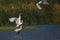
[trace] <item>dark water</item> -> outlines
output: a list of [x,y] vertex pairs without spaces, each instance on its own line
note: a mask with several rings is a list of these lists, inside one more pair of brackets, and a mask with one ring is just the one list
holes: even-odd
[[39,30],[22,30],[20,34],[18,35],[16,32],[12,31],[0,31],[0,40],[60,40],[60,25],[33,25],[31,26],[41,29]]

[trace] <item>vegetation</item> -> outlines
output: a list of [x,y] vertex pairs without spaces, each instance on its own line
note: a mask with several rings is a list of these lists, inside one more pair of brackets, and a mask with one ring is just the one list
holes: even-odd
[[24,24],[60,24],[60,1],[58,0],[47,0],[49,3],[49,5],[42,5],[43,10],[42,8],[42,10],[38,10],[35,4],[41,0],[0,0],[0,26],[6,25],[7,26],[12,25],[16,25],[14,23],[10,23],[8,19],[11,17],[16,17],[14,16],[18,17],[18,14],[21,13],[22,13],[22,19],[24,20]]
[[[0,27],[0,30],[15,30],[15,28],[13,27]],[[39,28],[30,27],[26,27],[21,30],[39,30]]]

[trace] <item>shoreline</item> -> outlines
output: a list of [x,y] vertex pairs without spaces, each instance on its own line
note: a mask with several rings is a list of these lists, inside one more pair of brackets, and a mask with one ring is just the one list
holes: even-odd
[[[15,28],[13,27],[0,27],[0,30],[15,30]],[[25,27],[21,30],[40,30],[38,28],[30,27]]]

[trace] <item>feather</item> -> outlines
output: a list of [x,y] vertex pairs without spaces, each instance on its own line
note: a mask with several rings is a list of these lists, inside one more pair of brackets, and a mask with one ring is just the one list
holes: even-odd
[[46,1],[48,0],[41,0],[43,4],[45,4],[49,5],[50,4]]
[[41,10],[42,9],[40,5],[38,5],[38,2],[36,5],[39,10]]
[[10,23],[11,22],[14,22],[16,18],[17,17],[12,17],[14,18],[9,18]]

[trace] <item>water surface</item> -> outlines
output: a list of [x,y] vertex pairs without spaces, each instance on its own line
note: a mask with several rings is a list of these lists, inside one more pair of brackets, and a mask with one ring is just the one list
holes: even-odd
[[0,31],[0,40],[60,40],[60,25],[32,25],[32,27],[35,27],[41,29],[39,30],[22,30],[20,34],[15,33],[17,32],[11,31]]

